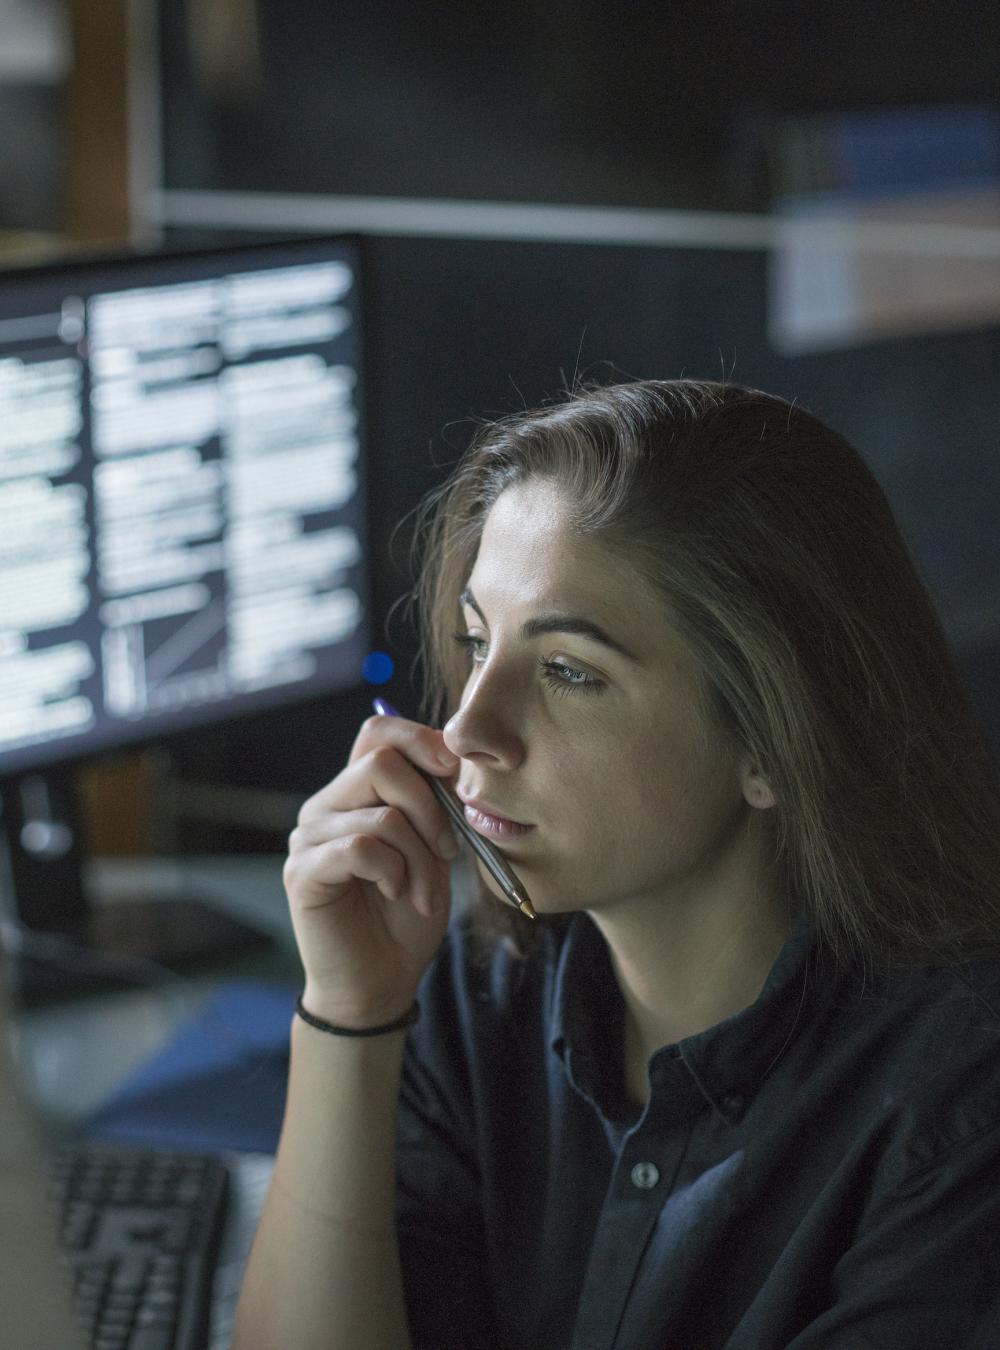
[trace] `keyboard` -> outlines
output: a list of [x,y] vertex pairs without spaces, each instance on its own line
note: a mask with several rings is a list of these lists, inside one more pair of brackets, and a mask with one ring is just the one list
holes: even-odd
[[50,1162],[50,1188],[63,1254],[71,1270],[76,1311],[92,1350],[204,1350],[208,1343],[213,1277],[226,1214],[228,1170],[222,1158],[162,1149],[137,1149],[86,1142],[62,1146]]

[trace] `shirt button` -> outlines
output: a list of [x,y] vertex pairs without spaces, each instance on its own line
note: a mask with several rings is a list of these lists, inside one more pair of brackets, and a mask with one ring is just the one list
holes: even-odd
[[632,1167],[630,1174],[630,1180],[637,1189],[647,1190],[651,1189],[657,1185],[660,1175],[658,1168],[652,1162],[639,1162]]
[[722,1103],[726,1110],[734,1114],[738,1114],[745,1106],[745,1097],[739,1093],[731,1093],[722,1098]]

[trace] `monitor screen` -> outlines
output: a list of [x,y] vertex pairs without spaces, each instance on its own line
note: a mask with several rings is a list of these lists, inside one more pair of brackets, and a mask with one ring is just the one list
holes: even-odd
[[360,244],[350,238],[167,255],[131,256],[0,274],[0,778],[357,686],[369,644],[361,369]]

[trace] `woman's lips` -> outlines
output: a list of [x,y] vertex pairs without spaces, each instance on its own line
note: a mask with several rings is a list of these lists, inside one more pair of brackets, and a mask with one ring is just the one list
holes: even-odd
[[487,805],[474,798],[463,798],[465,818],[471,827],[478,833],[485,836],[508,839],[530,833],[535,826],[516,821],[499,814]]

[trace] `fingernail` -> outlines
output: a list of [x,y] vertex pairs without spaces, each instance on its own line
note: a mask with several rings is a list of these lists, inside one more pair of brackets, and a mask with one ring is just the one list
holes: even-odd
[[440,748],[437,753],[438,762],[443,766],[449,768],[454,768],[459,762],[458,757],[456,756],[446,748]]
[[441,856],[449,860],[454,860],[458,855],[458,847],[452,831],[448,829],[439,836],[438,843],[438,851]]

